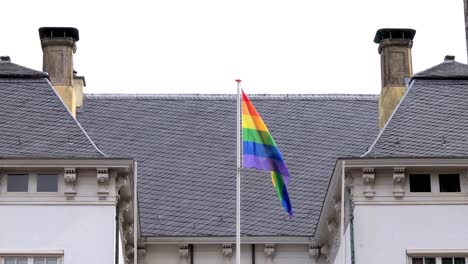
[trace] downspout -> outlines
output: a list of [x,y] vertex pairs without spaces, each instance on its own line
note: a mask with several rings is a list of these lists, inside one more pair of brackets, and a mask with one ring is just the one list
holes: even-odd
[[118,213],[118,206],[116,206],[115,217],[115,264],[119,264],[119,234]]
[[189,244],[188,248],[189,252],[190,264],[194,264],[194,256],[193,258],[194,249],[193,244]]
[[255,264],[255,244],[252,244],[251,247],[251,252],[252,262],[250,263]]
[[354,212],[353,214],[354,207],[352,206],[351,189],[349,188],[347,188],[347,196],[348,210],[349,216],[348,214],[349,219],[350,233],[350,237],[351,257],[351,264],[355,264],[355,250],[354,231]]

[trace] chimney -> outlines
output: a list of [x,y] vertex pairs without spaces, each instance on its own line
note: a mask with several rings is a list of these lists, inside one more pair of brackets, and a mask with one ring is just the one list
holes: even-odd
[[76,43],[79,39],[79,33],[76,28],[66,27],[41,27],[39,31],[43,53],[43,71],[48,72],[50,80],[55,89],[71,112],[75,116],[76,114],[76,102],[77,92],[74,86],[73,55],[76,51]]
[[406,91],[405,79],[412,76],[412,63],[411,50],[413,43],[413,39],[416,33],[414,29],[385,28],[377,30],[374,40],[375,43],[379,44],[378,51],[381,57],[381,92],[379,100],[379,127],[382,129],[390,117]]

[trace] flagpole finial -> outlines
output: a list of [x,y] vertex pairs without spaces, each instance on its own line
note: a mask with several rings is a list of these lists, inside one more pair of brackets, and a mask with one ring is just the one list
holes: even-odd
[[238,83],[241,83],[242,80],[238,79],[234,80]]

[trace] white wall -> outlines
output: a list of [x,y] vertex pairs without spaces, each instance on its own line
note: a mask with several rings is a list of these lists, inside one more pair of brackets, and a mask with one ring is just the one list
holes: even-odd
[[[360,264],[375,263],[386,264],[407,263],[407,250],[428,250],[434,252],[448,252],[452,250],[468,250],[468,177],[466,177],[466,171],[458,168],[437,168],[433,167],[423,168],[406,168],[405,178],[403,188],[405,192],[402,197],[395,197],[393,193],[394,189],[392,168],[379,168],[375,170],[375,181],[372,187],[375,192],[374,197],[365,197],[363,192],[366,188],[363,182],[361,169],[352,172],[353,179],[354,219],[354,231],[356,262]],[[439,187],[438,173],[460,173],[461,192],[455,193],[440,193]],[[431,174],[431,192],[421,193],[410,193],[409,179],[408,175],[412,173],[426,173]]]
[[406,249],[468,249],[468,205],[379,205],[375,206],[369,205],[365,206],[357,206],[355,209],[355,227],[356,263],[362,264],[371,263],[389,264],[400,263],[406,263]]
[[[13,169],[1,171],[0,178],[0,256],[4,253],[11,253],[20,252],[25,254],[36,251],[64,251],[64,264],[110,264],[115,263],[115,222],[116,204],[115,175],[110,178],[107,186],[108,194],[104,195],[97,195],[98,186],[96,169],[77,169],[77,179],[75,187],[76,195],[67,198],[64,193],[65,186],[63,170],[42,168],[43,169]],[[58,192],[48,193],[36,193],[36,177],[38,173],[53,173],[59,175]],[[7,192],[7,174],[18,173],[30,174],[29,192]]]
[[350,230],[350,226],[348,225],[345,232],[345,236],[344,240],[341,241],[336,253],[336,256],[332,256],[332,258],[335,258],[329,261],[332,262],[332,260],[334,264],[342,264],[342,255],[344,256],[343,260],[344,259],[346,264],[350,264],[351,262],[351,249]]
[[22,250],[26,251],[37,250],[64,250],[64,264],[93,264],[114,263],[115,237],[115,206],[105,205],[0,205],[0,250],[5,252]]

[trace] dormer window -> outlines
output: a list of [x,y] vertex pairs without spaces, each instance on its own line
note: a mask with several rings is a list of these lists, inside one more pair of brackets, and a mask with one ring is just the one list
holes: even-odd
[[410,192],[431,192],[431,175],[429,174],[410,174]]
[[7,178],[7,192],[28,192],[29,179],[29,175],[25,174],[9,174]]
[[439,177],[440,192],[461,192],[460,182],[460,178],[459,174],[440,174]]

